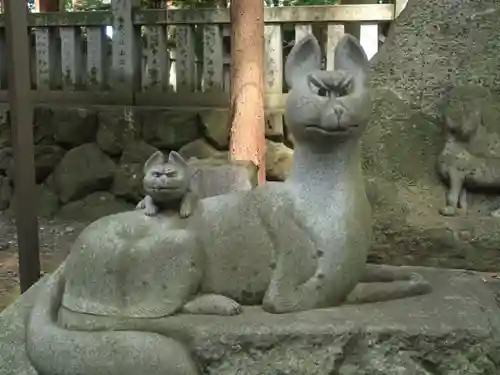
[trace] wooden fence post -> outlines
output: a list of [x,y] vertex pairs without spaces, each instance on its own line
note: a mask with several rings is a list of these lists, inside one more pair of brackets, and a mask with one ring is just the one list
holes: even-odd
[[133,25],[133,10],[139,6],[139,0],[112,0],[113,25],[112,46],[112,62],[110,78],[111,88],[120,100],[121,104],[127,103],[133,106],[134,98],[134,91],[139,87],[140,81],[140,67],[142,51],[142,47],[140,37],[140,30]]
[[21,292],[24,292],[40,278],[39,244],[35,176],[33,129],[33,108],[31,100],[30,61],[26,3],[18,0],[7,0],[5,4],[6,30],[8,52],[6,57],[8,61],[8,93],[10,108],[10,120],[12,131],[12,142],[14,151],[15,171],[15,204]]

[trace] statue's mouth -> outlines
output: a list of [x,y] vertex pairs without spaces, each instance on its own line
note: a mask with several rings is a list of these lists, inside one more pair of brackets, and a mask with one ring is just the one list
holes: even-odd
[[351,125],[347,127],[326,128],[316,125],[309,125],[304,128],[308,131],[318,132],[319,133],[328,135],[343,134],[348,133],[352,130],[358,127],[358,125]]
[[155,187],[150,189],[153,191],[158,192],[168,191],[177,190],[180,188],[176,187]]

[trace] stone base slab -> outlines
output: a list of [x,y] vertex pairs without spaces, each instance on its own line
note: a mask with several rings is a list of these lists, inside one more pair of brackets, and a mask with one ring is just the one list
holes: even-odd
[[[404,267],[419,272],[433,284],[433,292],[429,295],[380,303],[325,309],[292,314],[274,315],[263,312],[259,307],[246,307],[243,315],[232,317],[182,315],[155,320],[159,332],[181,332],[184,339],[197,357],[205,375],[352,375],[356,374],[377,375],[453,375],[500,374],[500,368],[500,292],[500,283],[489,274],[458,270],[445,270],[436,268]],[[45,281],[43,279],[0,315],[0,375],[36,375],[26,357],[24,346],[24,318],[31,308],[33,299]],[[95,328],[109,325],[106,319],[89,319],[88,323]],[[66,324],[72,325],[70,314],[63,314]]]

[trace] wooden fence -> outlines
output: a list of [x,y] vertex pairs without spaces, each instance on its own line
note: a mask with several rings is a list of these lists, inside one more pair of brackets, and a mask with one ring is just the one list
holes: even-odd
[[[39,103],[110,105],[182,106],[225,107],[228,101],[230,51],[228,42],[230,19],[228,9],[177,10],[141,10],[132,8],[130,0],[115,0],[110,11],[45,13],[30,13],[28,21],[31,40],[31,74],[34,100]],[[283,83],[283,62],[294,41],[311,31],[319,35],[328,67],[333,67],[333,48],[343,34],[345,23],[360,23],[360,40],[365,49],[376,50],[378,46],[378,24],[393,20],[400,10],[400,2],[395,4],[277,7],[265,9],[265,62],[266,108],[282,108],[285,89]],[[0,102],[7,102],[7,87],[6,58],[0,57]],[[4,19],[0,17],[0,56],[6,54]],[[111,25],[113,32],[110,38],[105,32]]]

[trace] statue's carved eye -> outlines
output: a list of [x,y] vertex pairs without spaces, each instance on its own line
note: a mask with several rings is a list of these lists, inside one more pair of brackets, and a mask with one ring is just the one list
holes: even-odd
[[329,95],[329,93],[327,89],[325,88],[319,88],[318,93],[318,95],[324,97],[328,97]]
[[158,172],[153,172],[152,175],[154,178],[158,178],[162,175]]
[[177,171],[173,170],[168,171],[166,173],[167,177],[176,177],[177,175]]

